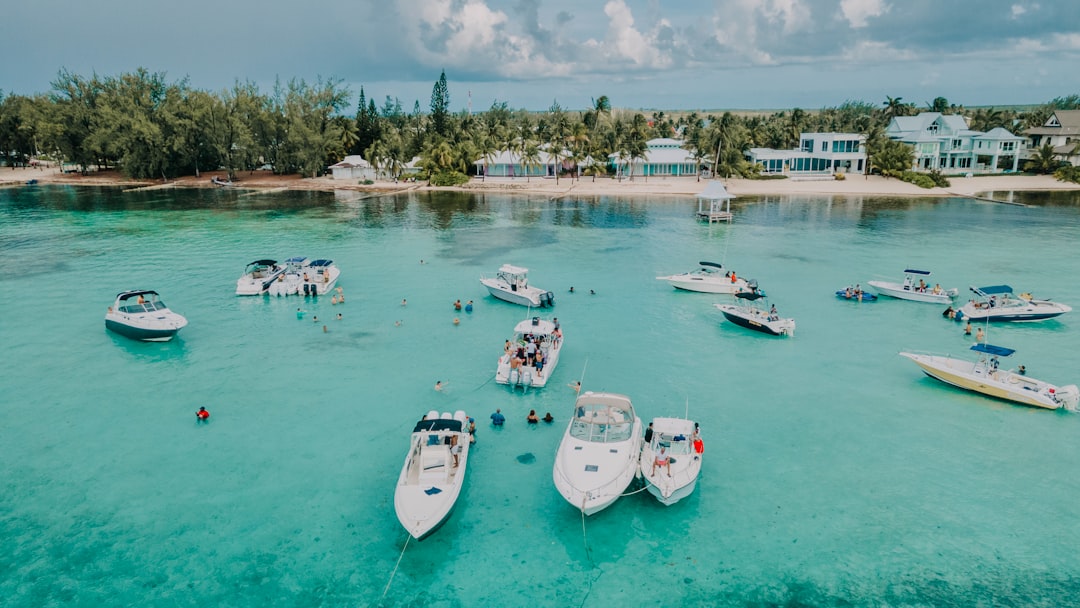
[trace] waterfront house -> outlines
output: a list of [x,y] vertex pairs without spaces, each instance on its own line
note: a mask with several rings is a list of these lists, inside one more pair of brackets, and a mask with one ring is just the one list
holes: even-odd
[[475,175],[491,177],[554,177],[557,166],[561,165],[563,169],[572,168],[573,164],[567,160],[569,152],[564,151],[563,155],[559,157],[557,165],[554,156],[542,149],[537,152],[537,157],[533,159],[524,158],[520,151],[505,150],[496,152],[493,156],[481,158],[474,161]]
[[786,150],[766,148],[750,148],[744,152],[745,159],[752,163],[761,165],[763,174],[782,174],[792,176],[810,176],[814,175],[829,176],[835,173],[863,173],[866,168],[866,138],[863,134],[849,133],[800,133],[800,147]]
[[608,161],[615,171],[617,176],[695,176],[698,168],[698,162],[689,151],[683,148],[684,140],[669,138],[657,138],[647,141],[647,149],[643,157],[635,158],[624,158],[618,153],[609,155]]
[[1029,153],[1047,144],[1052,145],[1056,157],[1067,161],[1074,166],[1080,166],[1080,110],[1058,110],[1053,113],[1042,126],[1027,129],[1025,133],[1028,137]]
[[360,155],[351,155],[346,157],[340,162],[330,166],[333,178],[334,180],[357,179],[369,179],[374,180],[376,176],[374,170],[368,162]]
[[1024,148],[1024,138],[1013,134],[1004,128],[998,127],[984,133],[969,129],[966,119],[960,115],[946,115],[936,112],[923,112],[915,116],[898,116],[892,118],[885,132],[889,138],[900,141],[910,146],[914,153],[913,170],[922,171],[936,170],[945,173],[993,173],[1005,171],[1016,171]]

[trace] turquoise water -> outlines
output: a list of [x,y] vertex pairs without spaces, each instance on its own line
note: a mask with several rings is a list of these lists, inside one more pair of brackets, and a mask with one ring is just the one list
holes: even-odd
[[[8,270],[0,275],[0,385],[0,597],[10,606],[251,606],[976,605],[1059,606],[1073,603],[1080,577],[1075,547],[1080,546],[1080,415],[1017,407],[939,385],[895,353],[905,348],[963,353],[969,341],[937,306],[887,300],[858,304],[835,300],[834,290],[876,278],[897,280],[905,267],[929,267],[945,288],[1001,283],[1080,306],[1076,244],[1080,235],[1080,196],[1028,195],[1026,208],[959,199],[769,197],[737,199],[734,224],[706,226],[691,219],[697,203],[676,198],[563,199],[425,193],[349,201],[320,193],[146,192],[51,187],[0,190],[0,247]],[[554,491],[550,470],[574,393],[564,385],[584,377],[584,388],[627,393],[643,418],[688,413],[702,426],[707,456],[697,492],[671,508],[643,493],[628,496],[586,521]],[[447,526],[422,543],[410,541],[393,514],[393,490],[413,423],[429,409],[465,409],[480,426],[466,487]],[[549,387],[523,395],[491,382],[503,343],[527,311],[489,298],[477,280],[504,262],[528,266],[532,283],[553,290],[566,345]],[[699,260],[723,261],[742,276],[757,278],[782,313],[797,318],[795,338],[776,339],[731,325],[712,305],[721,297],[677,292],[653,277],[693,269]],[[333,258],[341,268],[346,302],[234,297],[235,280],[250,260],[296,255]],[[1014,348],[1031,375],[1061,384],[1080,382],[1074,313],[1046,323],[990,327],[990,341]],[[102,317],[118,290],[152,288],[191,322],[171,344],[136,343],[105,331]],[[525,426],[528,409],[554,413],[555,425]],[[494,430],[487,419],[497,406],[509,417],[505,429]],[[193,412],[203,404],[212,412],[210,425],[197,426]],[[453,312],[455,299],[477,303],[472,314]]]

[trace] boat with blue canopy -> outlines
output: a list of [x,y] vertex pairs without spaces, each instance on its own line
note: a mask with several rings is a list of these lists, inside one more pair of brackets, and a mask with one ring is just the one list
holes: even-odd
[[1070,306],[1057,302],[1035,299],[1028,293],[1014,294],[1012,287],[1008,285],[994,285],[982,287],[969,287],[970,291],[977,296],[958,309],[954,319],[959,320],[994,322],[1010,322],[1037,321],[1054,318],[1071,311]]
[[1002,369],[1000,359],[1011,356],[1016,350],[982,342],[971,345],[970,350],[979,354],[975,361],[928,353],[902,352],[898,354],[914,361],[929,377],[962,389],[1021,404],[1048,409],[1064,409],[1076,411],[1080,398],[1080,390],[1075,384],[1059,386],[1030,377],[1023,365],[1013,369]]
[[944,289],[939,284],[929,285],[926,279],[931,275],[930,271],[909,268],[904,270],[904,279],[902,283],[875,280],[867,283],[881,295],[913,301],[931,303],[950,304],[959,292],[957,288]]

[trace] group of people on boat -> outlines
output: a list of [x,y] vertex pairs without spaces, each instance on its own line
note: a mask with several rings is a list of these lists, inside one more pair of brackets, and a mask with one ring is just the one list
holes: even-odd
[[[903,289],[906,291],[914,291],[920,293],[926,293],[928,290],[928,286],[924,280],[920,278],[917,287],[910,276],[905,278]],[[941,295],[944,293],[944,289],[939,284],[935,284],[932,288],[929,288],[929,292],[934,295]]]
[[863,297],[866,292],[862,290],[860,284],[856,284],[853,289],[850,285],[845,288],[844,293],[844,297],[847,299],[856,299],[862,301]]
[[[511,370],[520,370],[523,366],[535,368],[537,375],[542,375],[545,359],[545,353],[546,347],[543,335],[526,334],[516,346],[508,339],[504,346],[504,352],[508,356]],[[562,334],[557,327],[551,338],[550,346],[554,346]]]

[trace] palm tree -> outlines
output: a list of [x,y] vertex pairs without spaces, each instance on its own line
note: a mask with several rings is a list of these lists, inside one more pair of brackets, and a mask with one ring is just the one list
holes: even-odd
[[[1050,174],[1055,172],[1063,163],[1058,159],[1051,144],[1047,143],[1037,149],[1035,153],[1024,165],[1024,170],[1042,174]],[[1080,148],[1080,141],[1076,146]]]
[[886,95],[886,99],[883,103],[884,107],[883,111],[886,121],[899,116],[906,116],[910,115],[911,108],[910,104],[906,104],[902,102],[902,97],[898,97],[894,98]]
[[542,166],[539,147],[534,142],[530,140],[522,147],[521,161],[527,177],[527,182],[530,182],[531,169],[538,168]]

